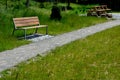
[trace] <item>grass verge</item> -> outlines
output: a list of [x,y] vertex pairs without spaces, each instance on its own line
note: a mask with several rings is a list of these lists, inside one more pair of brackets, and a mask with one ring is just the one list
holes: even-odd
[[66,45],[59,47],[54,50],[51,51],[47,56],[43,57],[38,56],[35,58],[29,60],[20,64],[16,67],[1,73],[1,77],[0,80],[119,80],[120,78],[120,54],[119,56],[120,48],[120,35],[119,37],[120,31],[120,26],[117,26],[117,27],[103,31],[83,39],[78,40]]
[[[48,27],[48,31],[49,35],[56,35],[75,30],[92,25],[99,23],[105,22],[106,20],[105,18],[89,17],[83,16],[79,16],[75,14],[69,14],[68,12],[64,12],[60,13],[62,14],[62,19],[63,20],[59,21],[50,20],[50,9],[46,9],[46,8],[41,9],[37,7],[31,7],[27,9],[13,9],[13,11],[10,9],[7,10],[0,13],[0,36],[1,34],[0,39],[0,52],[6,50],[12,49],[19,46],[30,43],[29,41],[23,40],[18,40],[17,37],[20,36],[24,36],[24,35],[23,31],[16,31],[14,37],[12,34],[14,26],[12,19],[12,18],[17,17],[38,16],[40,20],[40,23],[43,24],[47,24],[49,28]],[[43,34],[45,34],[45,29],[39,29],[38,33]],[[34,30],[33,29],[31,30],[27,30],[27,34],[32,34]]]

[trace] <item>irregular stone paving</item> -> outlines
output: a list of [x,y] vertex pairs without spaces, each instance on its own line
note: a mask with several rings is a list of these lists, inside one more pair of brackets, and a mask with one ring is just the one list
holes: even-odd
[[16,65],[21,62],[36,56],[36,55],[40,54],[41,56],[45,56],[47,53],[46,52],[59,46],[61,46],[65,44],[70,43],[72,41],[74,41],[78,39],[85,38],[87,36],[94,34],[94,33],[102,31],[106,29],[111,28],[115,26],[120,25],[120,20],[113,20],[115,21],[110,21],[105,23],[99,24],[85,28],[81,29],[71,32],[60,35],[47,39],[38,41],[39,42],[30,43],[32,44],[22,46],[14,49],[13,50],[9,50],[2,52],[0,52],[0,72],[2,72],[2,71],[10,68]]

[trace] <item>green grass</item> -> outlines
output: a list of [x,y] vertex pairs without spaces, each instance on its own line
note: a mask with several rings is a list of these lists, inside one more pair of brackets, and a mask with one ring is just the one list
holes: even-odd
[[120,26],[117,26],[117,27],[107,30],[103,31],[83,39],[78,40],[66,45],[59,47],[54,50],[51,51],[47,56],[43,57],[38,56],[34,58],[20,64],[18,66],[6,71],[2,73],[1,72],[1,76],[0,80],[119,80],[120,78],[120,54],[119,56],[120,50],[120,35],[119,37],[120,31]]
[[[16,38],[20,36],[24,36],[24,35],[23,31],[16,31],[14,36],[12,36],[12,33],[14,25],[12,19],[12,18],[17,17],[38,16],[40,20],[40,23],[43,24],[47,24],[48,26],[48,31],[49,35],[57,35],[61,34],[75,30],[82,28],[87,27],[91,25],[98,24],[96,23],[101,23],[107,21],[105,18],[89,17],[83,16],[79,16],[76,14],[75,14],[74,10],[67,11],[63,12],[61,12],[62,17],[61,21],[58,21],[50,20],[51,8],[52,7],[50,3],[45,3],[45,5],[49,5],[44,8],[39,8],[39,3],[32,2],[30,7],[29,8],[25,8],[25,7],[22,2],[20,5],[23,6],[20,8],[19,9],[17,4],[14,4],[11,8],[10,4],[13,4],[11,1],[7,10],[3,8],[0,8],[1,12],[0,13],[0,52],[6,50],[12,49],[19,46],[30,43],[29,41],[23,40],[19,40]],[[39,33],[45,34],[45,29],[43,28],[44,29],[39,29]],[[32,34],[34,30],[29,30],[28,29],[27,34]],[[76,7],[79,5],[71,4],[72,7],[72,5]]]

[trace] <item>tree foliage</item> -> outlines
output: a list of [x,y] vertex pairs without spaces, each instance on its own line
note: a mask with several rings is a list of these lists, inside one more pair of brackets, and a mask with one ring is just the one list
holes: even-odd
[[29,7],[30,1],[31,0],[26,0],[26,7]]
[[[85,5],[88,4],[101,4],[99,5],[104,4],[109,5],[107,6],[113,10],[120,11],[120,0],[35,0],[33,1],[42,2],[62,2],[67,3],[68,8],[69,7],[71,2],[72,3],[85,4]],[[21,7],[22,6],[18,3],[20,3],[24,2],[24,6],[29,7],[30,6],[30,2],[33,0],[0,0],[0,8],[2,4],[3,6],[4,4],[4,8],[6,8],[6,9],[12,6],[9,6],[12,4],[8,2],[13,2],[16,3],[11,5],[16,5]]]

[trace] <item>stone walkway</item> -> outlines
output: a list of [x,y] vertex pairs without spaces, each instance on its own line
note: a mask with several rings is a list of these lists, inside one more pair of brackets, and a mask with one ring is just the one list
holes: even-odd
[[2,71],[10,68],[16,65],[21,62],[36,56],[36,55],[40,54],[41,56],[45,56],[47,53],[46,52],[52,49],[54,49],[59,46],[61,46],[65,44],[70,43],[72,41],[74,41],[78,39],[85,38],[85,37],[93,34],[97,32],[99,32],[105,30],[109,28],[111,28],[115,26],[120,25],[120,20],[113,20],[115,21],[110,21],[105,23],[99,24],[92,26],[82,29],[80,29],[76,31],[71,32],[56,36],[48,39],[42,40],[32,43],[28,45],[26,45],[16,48],[12,50],[8,50],[3,52],[0,52],[0,72],[2,72]]
[[112,13],[112,18],[115,19],[120,19],[120,13]]

